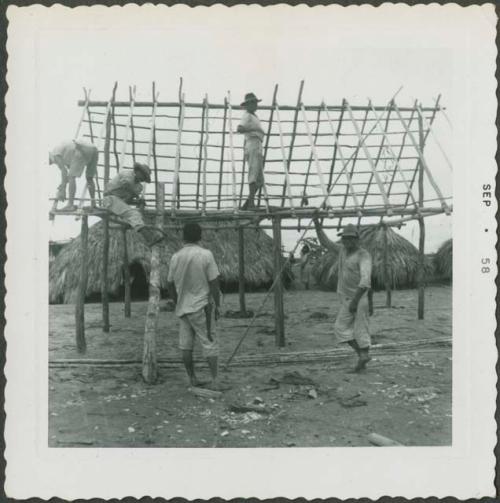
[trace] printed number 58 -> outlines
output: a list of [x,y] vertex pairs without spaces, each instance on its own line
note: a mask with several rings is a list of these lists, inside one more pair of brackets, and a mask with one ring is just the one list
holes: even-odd
[[490,259],[488,258],[483,258],[482,257],[481,262],[483,265],[481,268],[481,272],[484,273],[489,273],[490,271],[490,267],[486,264],[490,264]]

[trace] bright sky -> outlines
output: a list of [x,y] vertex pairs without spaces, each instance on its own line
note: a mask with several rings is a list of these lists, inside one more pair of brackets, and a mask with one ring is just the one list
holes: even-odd
[[[176,101],[179,77],[183,76],[186,101],[201,101],[207,92],[211,102],[221,102],[229,89],[236,103],[246,92],[253,91],[269,105],[275,83],[279,84],[279,104],[295,104],[300,80],[305,79],[304,104],[318,104],[324,99],[329,105],[338,105],[345,96],[352,104],[366,104],[368,97],[383,106],[402,85],[397,101],[400,106],[409,105],[417,98],[425,105],[432,105],[439,93],[449,120],[454,126],[464,113],[461,109],[467,63],[462,56],[462,46],[470,41],[485,22],[479,9],[474,10],[477,22],[470,28],[462,7],[441,9],[438,5],[414,7],[386,5],[369,11],[370,15],[360,15],[357,8],[325,7],[253,6],[193,8],[183,6],[147,8],[130,5],[124,7],[34,8],[16,18],[19,24],[8,28],[21,27],[22,40],[11,37],[9,53],[18,50],[15,65],[9,60],[11,77],[17,72],[33,79],[32,88],[36,94],[37,106],[34,115],[38,133],[36,148],[40,169],[47,170],[47,198],[52,196],[58,183],[58,169],[47,166],[47,152],[56,142],[73,137],[81,112],[76,102],[83,97],[82,86],[92,90],[92,99],[108,100],[115,79],[119,84],[118,99],[128,99],[128,85],[137,85],[138,100],[150,100],[152,80],[156,81],[161,100]],[[427,156],[436,179],[445,195],[453,195],[452,175],[433,141],[429,138]],[[432,252],[451,235],[451,217],[438,216],[427,219],[427,252]],[[435,131],[453,163],[459,163],[454,147],[465,141],[442,114],[436,119]],[[65,239],[79,234],[79,224],[71,217],[58,217],[50,230],[50,239]],[[411,224],[401,230],[402,234],[416,244],[418,240],[417,225]],[[299,235],[296,231],[286,231],[283,239],[286,249],[291,249]]]

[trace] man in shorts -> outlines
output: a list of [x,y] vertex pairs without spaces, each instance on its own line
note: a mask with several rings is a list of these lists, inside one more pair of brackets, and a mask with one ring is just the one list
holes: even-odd
[[319,241],[326,248],[337,253],[338,275],[337,292],[340,299],[340,308],[335,322],[334,331],[338,341],[349,344],[356,352],[358,356],[358,361],[353,372],[362,371],[371,359],[369,352],[371,341],[369,327],[369,318],[373,313],[373,309],[371,285],[372,259],[370,253],[359,245],[359,233],[357,227],[351,224],[347,225],[339,235],[341,236],[341,244],[335,243],[328,239],[317,219],[314,220]]
[[192,386],[198,386],[202,384],[196,377],[194,369],[193,356],[194,341],[196,337],[201,344],[203,353],[207,360],[212,378],[208,388],[215,390],[221,390],[218,380],[218,358],[219,348],[215,326],[215,322],[219,317],[220,300],[219,279],[219,271],[211,251],[204,248],[200,245],[202,231],[200,226],[196,223],[186,223],[183,229],[184,247],[174,254],[171,260],[167,280],[167,287],[170,295],[176,304],[176,315],[180,318],[179,343],[185,368]]
[[61,210],[68,211],[73,211],[77,209],[74,202],[76,191],[76,178],[80,178],[83,172],[84,168],[86,168],[85,174],[91,202],[91,206],[95,207],[95,191],[94,178],[97,174],[98,151],[97,147],[90,143],[78,140],[64,141],[49,152],[49,165],[56,164],[59,168],[61,172],[61,183],[58,188],[57,195],[57,201],[66,201],[66,185],[69,185],[68,204]]
[[109,182],[104,192],[103,207],[130,225],[133,230],[141,234],[148,245],[152,246],[164,237],[160,232],[145,225],[141,211],[136,206],[142,207],[146,204],[141,196],[143,189],[142,183],[150,183],[151,179],[150,168],[146,165],[135,161],[133,170],[122,170],[113,178]]
[[245,135],[244,152],[248,167],[249,195],[247,200],[241,208],[245,210],[254,208],[254,198],[258,189],[262,187],[264,181],[263,174],[264,163],[263,154],[263,140],[265,133],[258,118],[255,113],[260,101],[254,93],[246,93],[244,101],[240,104],[246,109],[237,128],[237,132]]

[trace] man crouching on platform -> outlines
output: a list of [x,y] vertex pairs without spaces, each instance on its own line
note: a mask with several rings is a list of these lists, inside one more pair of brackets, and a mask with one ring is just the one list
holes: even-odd
[[371,286],[372,258],[369,252],[360,246],[359,239],[359,233],[357,227],[351,224],[347,225],[339,235],[341,236],[341,244],[332,242],[325,234],[317,218],[314,221],[318,238],[321,244],[326,248],[338,254],[338,277],[337,290],[340,300],[340,308],[335,322],[334,331],[338,342],[347,343],[355,350],[358,356],[358,361],[353,372],[362,371],[371,359],[369,352],[371,341],[369,327],[369,318],[373,313],[372,293]]
[[169,294],[176,304],[176,315],[180,318],[179,343],[185,368],[192,386],[199,386],[207,383],[201,383],[196,377],[194,369],[193,356],[194,341],[195,337],[199,339],[210,370],[212,380],[208,385],[209,389],[218,391],[222,389],[218,382],[218,356],[219,348],[215,326],[215,322],[219,317],[220,301],[219,278],[219,271],[212,252],[200,245],[202,233],[201,227],[196,223],[186,223],[183,229],[184,247],[174,254],[171,260],[167,280],[167,286]]
[[144,200],[141,196],[143,189],[142,182],[151,183],[151,178],[149,166],[136,162],[134,164],[133,171],[128,170],[122,171],[110,180],[104,192],[103,207],[130,225],[134,231],[139,232],[143,237],[147,245],[152,246],[164,238],[162,232],[146,226],[141,213],[134,205],[141,207],[145,206]]

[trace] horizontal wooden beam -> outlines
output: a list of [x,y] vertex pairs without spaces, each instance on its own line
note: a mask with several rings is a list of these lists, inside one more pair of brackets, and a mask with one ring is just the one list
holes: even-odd
[[[158,101],[156,107],[171,108],[179,108],[179,102],[164,102]],[[89,107],[107,107],[107,101],[95,101],[91,100],[87,103]],[[134,107],[152,107],[154,103],[145,101],[136,101]],[[204,107],[203,103],[184,103],[185,108],[198,108],[202,109]],[[130,101],[118,101],[114,102],[114,107],[130,107]],[[435,110],[445,110],[444,107],[439,106],[437,107],[421,107],[422,111],[427,112],[432,112]],[[322,109],[322,105],[310,105],[303,108],[308,111],[317,111]],[[300,107],[294,106],[280,106],[280,110],[286,110],[293,111],[300,110]],[[210,104],[208,108],[215,110],[217,109],[224,110],[225,104]],[[364,111],[369,107],[365,106],[351,106],[352,110],[357,111]],[[273,105],[259,105],[259,110],[273,110]],[[401,112],[410,112],[414,109],[411,107],[398,107]],[[341,111],[342,105],[328,107],[330,111]],[[374,106],[375,110],[381,111],[386,110],[386,106]],[[231,105],[233,110],[243,110],[244,108],[238,105]],[[85,106],[85,100],[78,100],[78,106]]]

